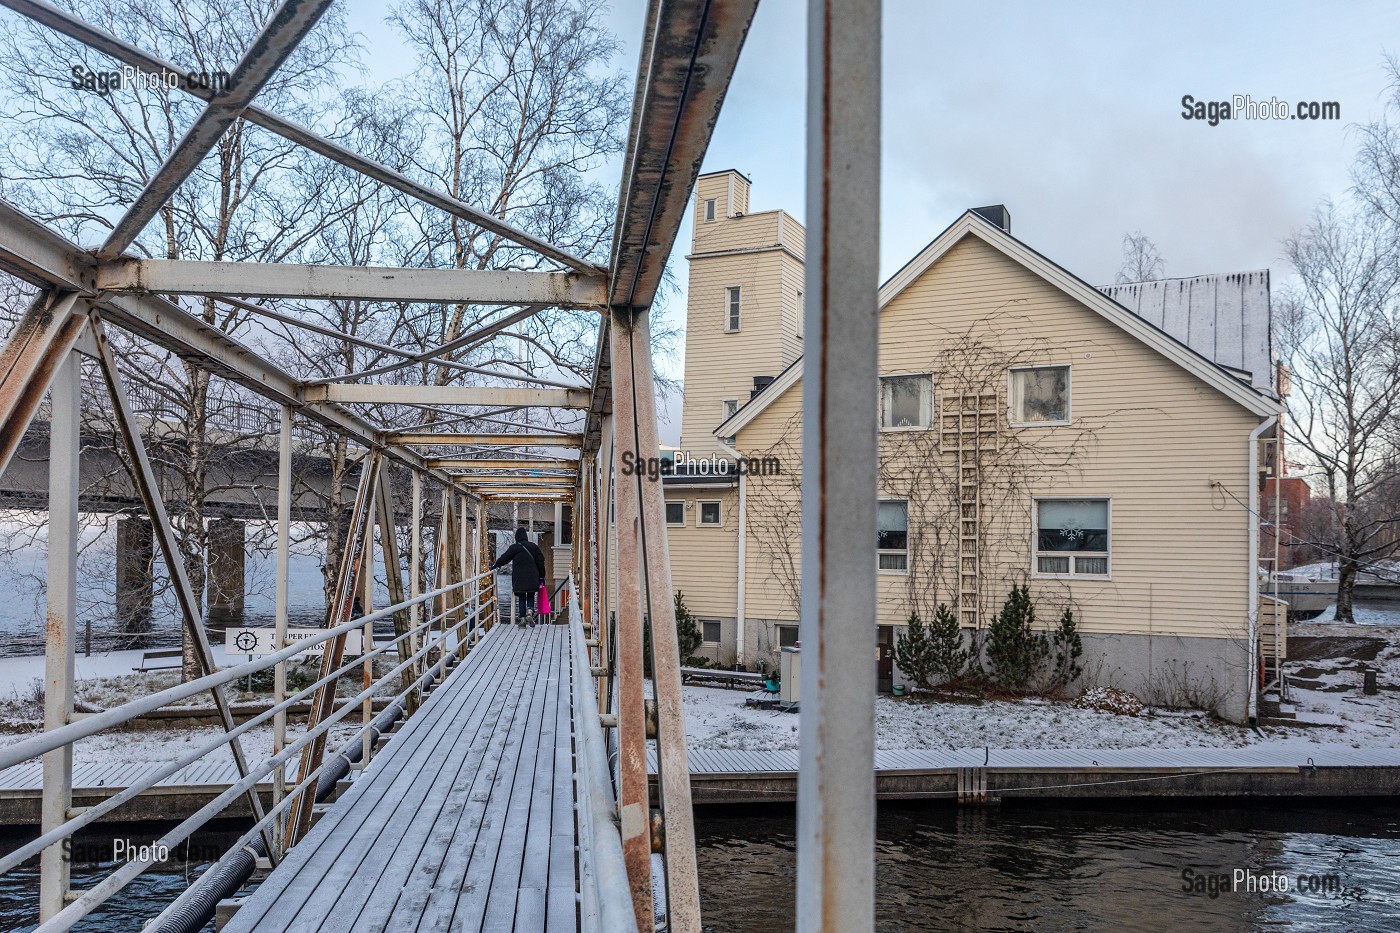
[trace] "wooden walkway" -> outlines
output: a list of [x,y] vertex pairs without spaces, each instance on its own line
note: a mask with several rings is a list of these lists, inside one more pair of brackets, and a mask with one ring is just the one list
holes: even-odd
[[252,895],[224,929],[231,932],[266,931],[452,930],[472,933],[570,931],[577,929],[570,647],[568,627],[555,624],[523,629],[501,625],[491,631]]

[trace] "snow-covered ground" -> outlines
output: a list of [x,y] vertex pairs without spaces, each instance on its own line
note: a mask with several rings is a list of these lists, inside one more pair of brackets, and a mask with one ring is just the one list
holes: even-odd
[[[1400,609],[1384,608],[1367,604],[1353,603],[1353,618],[1356,625],[1400,626]],[[1309,622],[1325,624],[1334,622],[1336,609],[1335,604],[1331,604],[1318,616]]]
[[[109,765],[143,764],[154,765],[174,761],[223,732],[219,726],[193,727],[148,727],[101,733],[74,744],[74,765],[100,764]],[[269,725],[257,727],[239,738],[249,762],[263,762],[272,755],[272,729]],[[331,729],[327,748],[339,748],[359,727],[359,713],[353,712]],[[232,763],[232,757],[226,744],[203,757],[198,761]],[[0,747],[24,739],[30,733],[0,732]],[[294,741],[305,731],[302,727],[288,724],[288,742]]]
[[[1294,626],[1292,634],[1364,639],[1351,654],[1368,655],[1383,643],[1371,661],[1349,657],[1290,661],[1287,666],[1294,684],[1290,697],[1302,725],[1265,727],[1259,731],[1226,723],[1200,712],[1151,709],[1138,718],[1077,708],[1068,703],[1031,699],[1019,701],[988,700],[977,703],[941,702],[916,696],[901,698],[881,696],[876,699],[876,746],[882,750],[983,748],[1018,749],[1045,748],[1172,748],[1347,743],[1357,747],[1392,747],[1400,745],[1400,629],[1315,624]],[[746,692],[687,685],[685,689],[686,728],[690,746],[703,749],[782,750],[798,748],[798,715],[745,707]],[[1364,667],[1379,671],[1380,695],[1368,698],[1360,693]]]

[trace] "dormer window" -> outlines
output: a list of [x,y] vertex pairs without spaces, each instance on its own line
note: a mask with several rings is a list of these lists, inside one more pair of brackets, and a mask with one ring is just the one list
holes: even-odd
[[716,220],[716,199],[707,199],[703,202],[704,218],[704,222],[712,222]]

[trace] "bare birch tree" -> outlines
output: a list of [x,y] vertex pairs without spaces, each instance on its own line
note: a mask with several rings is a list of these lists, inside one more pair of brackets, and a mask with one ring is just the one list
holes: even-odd
[[[101,237],[138,195],[204,105],[202,101],[166,87],[113,87],[103,93],[82,88],[73,76],[84,71],[111,73],[117,66],[98,53],[25,19],[0,22],[0,63],[5,89],[0,114],[5,140],[0,156],[3,195],[85,245]],[[165,259],[277,261],[295,253],[323,220],[325,171],[307,170],[316,163],[298,147],[238,120],[132,247],[137,253]],[[203,600],[208,545],[206,521],[212,457],[219,448],[237,446],[266,434],[225,415],[241,394],[192,365],[133,341],[119,342],[127,378],[160,402],[160,412],[138,412],[160,428],[150,451],[174,486],[167,501],[196,599]],[[189,70],[214,74],[230,72],[277,6],[274,0],[258,0],[235,7],[198,0],[177,0],[153,6],[126,0],[76,0],[68,6],[79,17]],[[334,7],[259,95],[260,104],[309,123],[327,107],[327,92],[351,51],[341,12]],[[237,332],[244,322],[244,314],[205,298],[187,308],[224,332]],[[187,639],[184,673],[195,673],[195,660]]]
[[1164,270],[1164,262],[1155,243],[1140,230],[1124,235],[1122,243],[1123,260],[1115,280],[1116,284],[1151,281],[1162,278]]
[[1320,527],[1330,530],[1331,541],[1309,542],[1334,555],[1338,568],[1337,621],[1354,622],[1353,597],[1357,576],[1395,550],[1394,530],[1400,519],[1400,504],[1386,494],[1395,487],[1397,460],[1396,406],[1400,403],[1400,330],[1396,304],[1400,296],[1400,249],[1394,225],[1383,215],[1371,211],[1347,212],[1327,202],[1318,209],[1309,224],[1286,242],[1285,251],[1300,284],[1283,295],[1278,323],[1279,350],[1292,371],[1292,391],[1288,399],[1287,439],[1307,453],[1322,478],[1334,518]]

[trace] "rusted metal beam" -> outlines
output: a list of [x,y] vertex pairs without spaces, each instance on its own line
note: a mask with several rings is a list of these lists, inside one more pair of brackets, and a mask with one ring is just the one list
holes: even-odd
[[236,295],[245,297],[436,302],[576,308],[599,308],[606,301],[606,281],[601,273],[348,266],[309,264],[140,259],[128,257],[101,263],[96,270],[97,287],[104,291],[213,296]]
[[588,390],[577,390],[492,386],[438,386],[359,384],[324,384],[308,386],[303,394],[307,401],[328,401],[340,403],[478,406],[549,407],[570,409],[585,408],[588,403]]
[[649,12],[650,35],[644,38],[644,52],[634,104],[634,137],[630,140],[615,230],[609,303],[612,307],[647,308],[653,301],[675,241],[716,122],[757,5],[757,0],[666,0]]
[[[97,346],[99,367],[110,396],[120,436],[129,460],[132,478],[140,494],[179,606],[185,631],[202,675],[214,673],[217,669],[199,610],[198,600],[191,584],[172,524],[160,494],[158,482],[129,404],[116,361],[97,312],[90,309],[88,320]],[[222,687],[216,686],[210,691],[222,725],[226,732],[234,730],[236,724]],[[231,738],[228,743],[240,778],[247,777],[250,769],[239,739]],[[260,820],[263,815],[262,803],[255,787],[250,787],[246,795],[254,818]],[[275,840],[270,826],[264,826],[262,836],[270,857],[277,859]]]
[[[617,584],[616,611],[617,617],[618,747],[618,801],[626,866],[639,928],[652,920],[650,816],[646,755],[647,743],[643,663],[644,596],[641,583],[643,557],[642,520],[637,485],[619,477],[616,484]],[[614,370],[619,389],[614,397],[618,424],[633,424],[633,396],[630,375]],[[616,345],[624,339],[616,323],[611,330],[614,362],[627,352]]]
[[[381,459],[378,454],[372,454],[362,463],[360,480],[332,597],[327,607],[326,628],[333,628],[348,622],[352,616],[355,595],[359,590],[362,572],[372,553],[374,510]],[[288,815],[287,839],[289,847],[300,840],[310,828],[311,812],[317,789],[309,786],[293,803]],[[339,675],[316,690],[306,729],[312,730],[332,713]],[[307,782],[322,763],[327,735],[323,733],[303,749],[298,768],[297,785]],[[325,678],[342,666],[346,636],[339,635],[324,642],[319,680]]]
[[[216,375],[244,387],[280,405],[288,405],[307,418],[325,426],[368,448],[379,444],[380,429],[358,415],[332,403],[305,403],[301,397],[302,383],[226,333],[199,320],[167,300],[151,295],[96,296],[104,320],[139,336]],[[64,287],[77,282],[84,297],[94,295],[90,256],[76,245],[6,203],[0,201],[0,255],[9,271],[44,288]],[[425,460],[413,450],[391,447],[386,454],[415,469],[425,469]],[[448,477],[438,474],[434,477],[445,482]]]
[[115,259],[129,246],[215,146],[222,135],[242,113],[315,25],[333,0],[283,0],[232,71],[227,86],[209,100],[208,105],[148,182],[135,202],[115,225],[97,254],[100,259]]
[[872,400],[878,397],[881,7],[861,0],[810,0],[808,23],[807,148],[807,251],[803,398],[801,643],[802,647],[797,875],[797,930],[827,933],[860,933],[874,929],[874,725],[876,625],[877,426],[871,415]]
[[[546,241],[533,236],[492,214],[425,186],[380,163],[353,152],[299,125],[255,106],[248,106],[241,112],[244,119],[401,192],[575,270],[586,272],[598,271],[596,265]],[[148,74],[175,76],[182,91],[207,101],[215,98],[215,90],[191,80],[186,72],[170,62],[144,51],[41,0],[0,0],[0,4],[108,55],[114,59]]]
[[54,289],[37,295],[0,351],[0,474],[4,473],[57,373],[67,360],[87,328],[87,316],[76,311],[78,295]]
[[429,459],[428,464],[430,468],[447,470],[468,469],[538,469],[542,470],[559,469],[578,470],[579,462],[574,460],[488,459],[449,458]]
[[389,444],[425,446],[473,446],[492,447],[533,446],[563,448],[579,448],[583,440],[578,435],[552,434],[493,434],[471,433],[394,432],[385,436]]
[[[636,503],[636,526],[640,540],[642,564],[633,563],[637,556],[619,548],[619,574],[644,578],[643,592],[651,638],[653,691],[657,707],[658,788],[663,820],[668,929],[677,933],[700,933],[700,906],[680,667],[682,663],[675,618],[663,488],[659,479],[639,471],[634,475],[617,477],[620,529],[623,502]],[[642,458],[656,457],[659,449],[648,314],[637,314],[630,324],[615,320],[613,348],[617,446]]]

